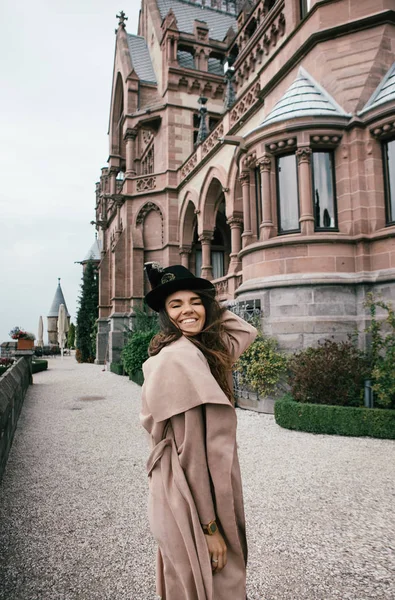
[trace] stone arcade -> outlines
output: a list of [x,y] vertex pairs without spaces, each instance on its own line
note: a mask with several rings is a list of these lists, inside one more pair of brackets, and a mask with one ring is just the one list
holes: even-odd
[[264,316],[264,331],[277,337],[284,348],[297,349],[332,335],[337,339],[356,329],[363,333],[366,318],[363,303],[367,291],[380,292],[387,299],[395,299],[395,11],[394,0],[282,0],[237,2],[217,0],[142,0],[137,36],[127,33],[125,13],[118,15],[109,135],[110,155],[96,188],[96,222],[101,247],[97,362],[118,360],[133,309],[146,293],[142,263],[155,259],[163,264],[182,263],[196,273],[214,280],[221,300],[259,300]]

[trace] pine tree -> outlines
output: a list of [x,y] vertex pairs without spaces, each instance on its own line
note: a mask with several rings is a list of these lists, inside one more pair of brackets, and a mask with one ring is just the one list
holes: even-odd
[[77,329],[76,358],[78,362],[93,362],[95,358],[95,350],[92,341],[94,334],[96,321],[98,317],[98,276],[96,266],[92,260],[88,260],[82,279],[81,292],[79,300],[79,308],[77,318]]

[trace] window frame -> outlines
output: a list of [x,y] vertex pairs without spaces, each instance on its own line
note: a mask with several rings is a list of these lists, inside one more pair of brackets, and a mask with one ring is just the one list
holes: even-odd
[[262,211],[262,179],[261,172],[259,166],[254,168],[255,176],[255,207],[257,219],[256,218],[257,224],[257,230],[256,232],[258,240],[260,235],[260,226],[262,222],[263,218]]
[[309,13],[311,9],[311,6],[309,6],[309,0],[300,0],[300,12],[301,20],[305,19]]
[[[278,226],[278,235],[286,235],[293,234],[301,232],[300,219],[300,206],[299,183],[299,168],[297,156],[295,151],[282,154],[278,154],[275,158],[276,191],[277,216]],[[287,230],[285,231],[281,229],[281,221],[280,198],[279,174],[278,165],[278,160],[287,156],[294,156],[295,160],[296,168],[296,185],[297,197],[298,217],[298,221],[299,225],[297,229]]]
[[[336,187],[335,164],[335,154],[333,149],[317,148],[312,148],[311,163],[311,182],[312,198],[314,221],[314,232],[339,232],[338,220],[337,199]],[[314,185],[314,165],[313,154],[316,153],[326,153],[330,155],[331,164],[332,168],[332,178],[333,194],[334,210],[335,226],[326,228],[327,227],[317,227],[316,223],[315,212]]]
[[[393,138],[391,139],[387,139],[382,141],[383,173],[384,171],[384,188],[385,210],[385,215],[386,227],[395,226],[395,209],[392,215],[391,203],[391,190],[389,173],[388,162],[388,144],[392,142],[395,144],[395,139]],[[395,190],[392,191],[395,197]],[[392,217],[392,220],[389,218]]]

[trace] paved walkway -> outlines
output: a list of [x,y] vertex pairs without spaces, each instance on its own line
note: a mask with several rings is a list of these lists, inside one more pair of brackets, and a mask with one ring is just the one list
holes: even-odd
[[[154,600],[154,544],[149,533],[146,515],[147,484],[144,465],[149,450],[138,420],[140,387],[95,365],[77,365],[73,357],[50,360],[50,370],[34,375],[34,383],[27,395],[0,492],[0,599],[8,600]],[[395,596],[395,526],[394,515],[395,445],[392,441],[335,437],[291,432],[277,427],[273,417],[238,410],[240,456],[244,482],[250,556],[248,579],[249,600],[393,600]]]

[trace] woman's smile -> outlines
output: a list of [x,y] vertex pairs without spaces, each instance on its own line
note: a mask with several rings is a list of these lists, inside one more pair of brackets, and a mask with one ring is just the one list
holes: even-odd
[[197,335],[204,328],[206,316],[206,312],[204,306],[200,297],[194,292],[186,290],[182,290],[171,295],[166,299],[166,310],[170,318],[181,330],[185,335]]

